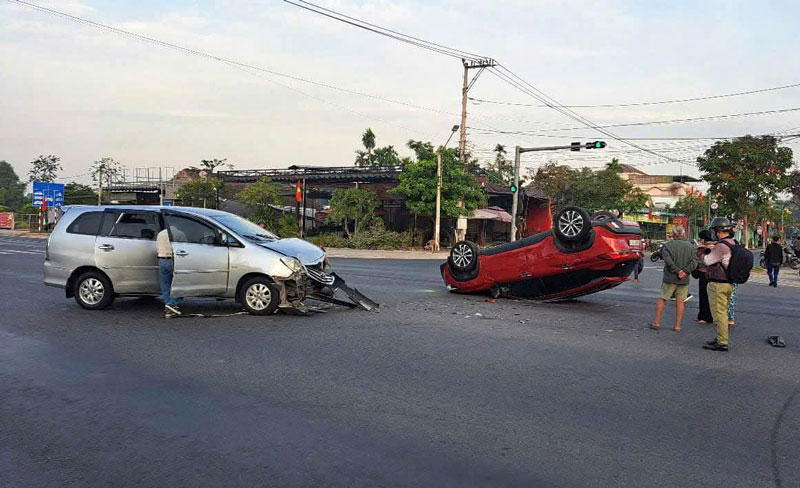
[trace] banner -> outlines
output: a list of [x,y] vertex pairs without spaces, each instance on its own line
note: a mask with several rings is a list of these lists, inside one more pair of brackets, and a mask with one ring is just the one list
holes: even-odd
[[10,229],[14,229],[14,212],[0,212],[0,228]]

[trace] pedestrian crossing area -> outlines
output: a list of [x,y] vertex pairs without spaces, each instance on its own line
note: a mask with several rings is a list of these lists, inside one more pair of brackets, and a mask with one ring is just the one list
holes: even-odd
[[[785,286],[788,287],[800,288],[800,277],[797,270],[793,270],[786,268],[787,269],[782,269],[778,276],[778,286],[781,287]],[[748,283],[754,283],[766,285],[770,284],[767,275],[755,274],[751,274]]]

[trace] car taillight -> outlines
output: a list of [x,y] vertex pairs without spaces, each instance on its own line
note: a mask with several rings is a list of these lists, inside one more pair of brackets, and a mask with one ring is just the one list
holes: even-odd
[[597,257],[608,260],[616,260],[635,253],[635,251],[629,250],[624,250],[620,251],[615,251],[602,254]]

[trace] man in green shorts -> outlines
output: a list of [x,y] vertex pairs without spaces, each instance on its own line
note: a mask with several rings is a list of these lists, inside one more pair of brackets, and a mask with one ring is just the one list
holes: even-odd
[[696,248],[686,240],[686,230],[679,225],[673,228],[672,239],[664,244],[662,252],[665,264],[662,278],[661,293],[656,305],[655,317],[650,327],[658,330],[665,302],[673,298],[676,300],[676,320],[674,330],[679,332],[685,305],[685,301],[689,295],[690,274],[697,266]]

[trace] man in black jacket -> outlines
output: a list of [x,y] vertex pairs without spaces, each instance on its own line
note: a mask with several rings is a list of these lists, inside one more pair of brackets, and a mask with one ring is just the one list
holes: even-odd
[[779,242],[779,236],[776,235],[772,237],[772,242],[766,248],[764,253],[765,261],[767,268],[767,272],[770,282],[768,286],[777,287],[778,274],[783,260],[783,250]]

